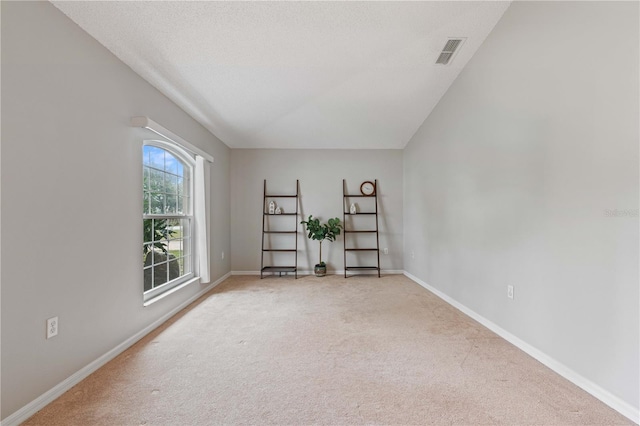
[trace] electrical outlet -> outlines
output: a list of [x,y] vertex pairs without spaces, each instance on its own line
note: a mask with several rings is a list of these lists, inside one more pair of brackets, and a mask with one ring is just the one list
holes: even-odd
[[383,254],[388,255],[388,248],[384,248],[383,250]]
[[225,254],[223,250],[221,253],[221,259],[224,260],[225,256]]
[[53,317],[47,320],[47,331],[46,338],[49,339],[57,335],[58,333],[59,322],[58,321],[58,317]]
[[507,297],[510,299],[514,299],[514,287],[512,285],[508,285],[507,288]]

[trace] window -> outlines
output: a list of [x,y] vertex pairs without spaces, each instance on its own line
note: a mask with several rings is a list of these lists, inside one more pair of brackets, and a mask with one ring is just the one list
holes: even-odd
[[180,148],[166,142],[154,141],[145,141],[143,148],[143,243],[144,298],[145,302],[189,280],[194,277],[193,204],[193,195],[192,181],[194,160]]

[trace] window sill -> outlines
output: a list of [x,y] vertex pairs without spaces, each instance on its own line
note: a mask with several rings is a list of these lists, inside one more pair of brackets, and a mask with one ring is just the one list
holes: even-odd
[[174,287],[169,290],[158,295],[144,302],[142,306],[146,307],[154,303],[187,286],[191,284],[200,280],[201,279],[197,276],[190,279],[181,284]]

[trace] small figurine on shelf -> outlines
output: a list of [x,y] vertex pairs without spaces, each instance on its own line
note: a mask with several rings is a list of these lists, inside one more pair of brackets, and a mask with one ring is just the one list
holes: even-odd
[[283,209],[279,206],[278,206],[275,211],[275,214],[281,214],[283,213]]
[[350,207],[350,214],[356,214],[357,212],[357,208],[355,203],[352,203]]
[[269,214],[275,214],[275,212],[276,206],[274,201],[271,201],[269,204]]

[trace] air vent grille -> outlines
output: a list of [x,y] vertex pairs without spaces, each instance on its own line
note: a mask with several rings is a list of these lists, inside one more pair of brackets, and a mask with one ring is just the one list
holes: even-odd
[[453,54],[454,53],[446,52],[442,52],[439,56],[436,62],[436,64],[440,64],[444,65],[448,64]]
[[436,64],[440,64],[445,65],[449,64],[455,53],[462,43],[464,39],[460,38],[453,39],[448,39],[442,51],[436,61]]

